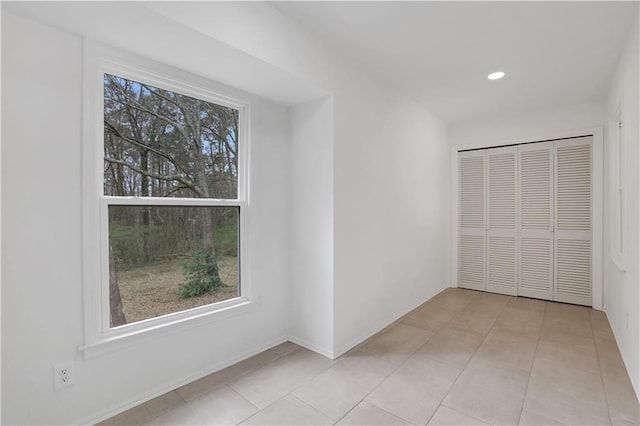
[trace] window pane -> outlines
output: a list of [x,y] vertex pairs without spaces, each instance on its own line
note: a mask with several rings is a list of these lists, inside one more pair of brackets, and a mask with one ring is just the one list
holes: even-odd
[[110,323],[113,327],[238,297],[240,293],[238,252],[239,207],[167,207],[145,206],[113,206],[109,207],[109,242]]
[[170,197],[237,199],[238,169],[238,110],[197,99],[109,74],[104,74],[104,194],[109,196]]

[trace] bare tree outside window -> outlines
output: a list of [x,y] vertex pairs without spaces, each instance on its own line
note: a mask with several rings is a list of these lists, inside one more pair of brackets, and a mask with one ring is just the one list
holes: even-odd
[[[235,200],[238,196],[238,146],[239,114],[238,110],[105,73],[104,78],[104,195],[110,197],[194,198]],[[110,314],[112,327],[237,297],[240,291],[238,260],[239,207],[158,206],[122,205],[109,205],[109,256]]]

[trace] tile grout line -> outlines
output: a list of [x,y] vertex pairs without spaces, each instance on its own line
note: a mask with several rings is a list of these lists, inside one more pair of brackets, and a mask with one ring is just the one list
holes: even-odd
[[[410,358],[429,342],[437,333],[433,333],[424,343],[424,344],[418,347],[415,351],[411,352],[409,356],[393,370],[377,385],[370,391],[359,401],[346,413],[335,422],[334,425],[336,424],[344,418],[351,412],[360,404],[365,401],[367,397],[377,390],[382,384],[386,382],[391,375],[392,375],[404,365],[405,365],[409,358]],[[471,299],[460,309],[456,310],[456,314],[460,312],[470,304],[477,296],[476,295]],[[386,412],[411,423],[412,422],[404,418],[391,413],[384,409],[374,404],[370,404]],[[445,322],[443,327],[447,325],[451,321],[455,315]],[[414,328],[431,332],[431,330],[426,330],[419,327],[412,327]],[[428,418],[426,424],[430,420],[433,414]],[[409,326],[409,324],[404,324]],[[445,398],[443,397],[441,401]]]
[[332,421],[332,425],[335,425],[336,421],[334,423],[332,418],[321,410],[313,406],[304,400],[298,397],[292,393],[288,393],[290,394],[284,395],[294,398],[313,410],[316,411],[327,418]]
[[[598,350],[598,346],[596,342],[595,334],[593,328],[593,323],[591,320],[591,312],[589,312],[589,321],[591,332],[593,337],[593,341],[596,352],[596,356],[598,363],[599,373],[601,381],[603,388],[603,392],[605,397],[605,401],[607,405],[607,410],[609,417],[610,424],[612,425],[614,424],[609,403],[609,399],[608,395],[607,388],[604,382],[604,376],[602,370],[600,356],[600,351]],[[608,317],[607,320],[608,323]]]
[[[179,406],[165,413],[153,416],[142,423],[146,425],[153,422],[174,411],[225,387],[254,407],[257,411],[245,418],[237,424],[245,422],[262,412],[272,405],[286,397],[292,397],[306,406],[325,416],[334,425],[341,421],[364,402],[398,419],[412,423],[403,417],[368,401],[367,398],[384,384],[414,356],[419,351],[461,315],[478,300],[482,301],[482,294],[490,295],[494,293],[475,291],[473,297],[459,305],[454,303],[454,299],[441,301],[432,307],[454,307],[451,317],[441,324],[437,321],[425,321],[424,325],[436,323],[435,331],[422,328],[418,325],[404,324],[403,320],[409,313],[389,326],[382,332],[370,337],[368,342],[362,345],[359,351],[378,337],[389,332],[398,325],[403,325],[412,329],[432,333],[425,341],[416,348],[403,354],[398,363],[370,390],[360,399],[343,415],[339,419],[335,420],[330,416],[294,394],[298,389],[345,360],[347,354],[344,354],[326,366],[318,368],[299,384],[283,395],[263,408],[258,406],[245,397],[231,385],[235,381],[296,353],[304,348],[298,347],[284,354],[279,354],[270,348],[264,352],[270,352],[276,357],[254,368],[243,368],[239,374],[222,382],[193,399],[187,400],[176,389],[166,392],[165,396],[175,392],[181,402]],[[510,301],[515,300],[517,296],[494,294],[502,297],[506,296],[507,300],[499,310],[495,311],[495,315],[485,333],[470,355],[426,422],[431,421],[439,409],[443,407],[477,420],[482,420],[451,407],[443,403],[456,385],[460,383],[459,380],[476,356],[479,356],[479,349],[487,343],[489,335],[494,332],[497,321],[509,306]],[[521,423],[527,399],[531,390],[533,370],[539,351],[546,320],[553,312],[551,301],[544,301],[544,307],[542,311],[542,320],[537,330],[535,349],[517,423]],[[607,391],[602,366],[605,359],[602,352],[596,343],[595,329],[598,322],[594,322],[593,310],[587,310],[588,329],[596,352],[599,373],[609,420],[609,424],[613,424],[613,415],[609,402],[610,397]],[[381,355],[374,352],[369,354],[377,358]],[[225,369],[221,369],[211,374],[215,374]],[[492,312],[485,309],[484,312]],[[350,349],[347,353],[353,353]]]
[[[317,408],[313,406],[304,400],[298,397],[293,393],[322,374],[335,366],[340,362],[343,361],[347,354],[351,353],[351,350],[350,350],[336,359],[335,359],[333,363],[327,367],[323,369],[321,369],[315,374],[310,377],[281,397],[276,400],[272,404],[285,397],[290,396],[295,398],[301,401],[308,406],[319,412],[324,415],[328,418],[333,421],[333,419],[328,414]],[[384,334],[383,329],[381,332],[377,333],[369,338],[365,342],[370,339],[379,334]],[[343,416],[332,424],[334,425],[344,417]],[[364,398],[356,404],[349,412],[359,404]],[[261,412],[264,409],[260,409]]]
[[[407,358],[403,361],[387,375],[386,375],[382,381],[375,386],[369,392],[365,394],[363,398],[359,400],[356,404],[334,423],[334,425],[340,421],[356,408],[359,405],[363,402],[366,402],[400,419],[407,420],[386,410],[374,404],[365,401],[367,397],[380,387],[381,385],[387,381],[390,376],[391,376],[405,364],[410,357],[414,355],[417,351],[427,344],[430,339],[436,334],[434,332],[424,343],[409,354]],[[413,327],[422,331],[428,331],[430,330],[425,330],[418,327]],[[411,327],[413,326],[407,324],[403,324]],[[377,356],[374,353],[373,356]]]
[[[162,395],[166,395],[173,392],[177,394],[184,403],[177,407],[165,413],[163,413],[143,423],[143,426],[148,424],[172,412],[176,409],[190,404],[226,387],[259,410],[257,412],[244,419],[236,424],[240,424],[261,411],[261,409],[231,386],[232,382],[258,370],[274,362],[279,359],[296,351],[301,348],[297,348],[286,354],[282,355],[272,351],[270,348],[262,352],[270,351],[276,355],[276,357],[257,368],[247,370],[235,377],[224,381],[203,393],[198,395],[192,399],[187,400],[176,390],[181,388],[181,386]],[[217,371],[210,374],[215,374],[220,372],[235,365],[235,364]],[[252,357],[250,357],[239,362],[242,362]]]
[[[328,414],[317,408],[305,401],[295,396],[294,392],[306,384],[310,382],[323,373],[333,367],[339,362],[345,358],[348,353],[353,353],[351,349],[344,354],[337,358],[334,363],[306,380],[302,383],[280,398],[278,400],[286,396],[291,396],[301,401],[310,407],[324,415],[329,419],[334,420]],[[342,416],[333,423],[334,425],[337,423],[350,413],[356,407],[363,402],[366,398],[368,396],[383,383],[396,371],[407,362],[405,360],[394,369],[377,385],[361,399],[350,409]],[[379,337],[387,332],[395,326],[401,324],[403,319],[411,313],[408,313],[396,321],[356,346],[362,346],[356,352],[368,344],[367,341]],[[408,359],[433,337],[433,335],[431,335],[424,344],[418,347],[415,351],[411,352],[407,358]],[[423,331],[430,331],[415,327],[405,324],[407,326]],[[401,418],[399,416],[393,415],[396,417]]]
[[[276,357],[260,366],[252,369],[248,369],[240,374],[234,377],[228,379],[220,383],[220,385],[212,388],[200,395],[195,398],[196,399],[215,391],[226,386],[228,387],[241,396],[246,399],[252,404],[255,405],[244,396],[237,391],[231,384],[242,378],[256,372],[269,365],[283,358],[292,354],[300,349],[299,347],[285,354],[279,354],[271,350],[272,348],[266,350],[262,353],[269,351],[276,355]],[[225,369],[217,371],[219,372]]]
[[285,354],[281,355],[276,353],[277,357],[258,368],[241,375],[225,384],[224,386],[228,386],[231,390],[247,401],[258,409],[257,412],[244,419],[236,425],[239,425],[263,411],[267,408],[284,398],[290,396],[300,401],[329,418],[331,418],[321,411],[307,403],[307,402],[293,395],[293,392],[329,369],[336,365],[338,361],[336,360],[326,368],[320,369],[317,373],[274,401],[262,408],[256,405],[243,395],[231,385],[232,382],[250,373],[257,371],[266,366],[276,361],[302,349],[304,347],[299,347]]
[[225,385],[226,386],[230,389],[230,391],[234,393],[247,402],[251,405],[255,407],[257,410],[256,412],[248,416],[235,425],[239,425],[251,418],[259,413],[263,410],[238,392],[238,391],[232,388],[231,386]]
[[293,393],[300,388],[313,380],[322,374],[335,366],[344,358],[341,356],[336,359],[332,359],[333,362],[326,367],[318,369],[312,376],[308,378],[281,397],[278,400],[286,396],[290,395],[294,397]]
[[[219,384],[189,400],[186,400],[177,390],[177,388],[167,393],[175,392],[185,403],[181,405],[181,407],[203,398],[226,387],[231,391],[246,401],[251,405],[255,407],[258,411],[243,419],[238,425],[259,413],[263,409],[259,407],[243,395],[236,389],[232,385],[233,382],[259,370],[274,362],[294,353],[302,347],[298,347],[288,353],[280,354],[274,351],[270,348],[264,351],[272,353],[277,356],[256,368],[248,369],[244,371],[236,376],[223,381]],[[151,422],[173,411],[172,410],[143,423],[147,425]],[[210,374],[215,374],[220,372],[235,365],[235,364],[217,371]],[[247,361],[250,357],[239,362]]]
[[[459,411],[447,406],[442,404],[442,403],[456,384],[458,380],[463,373],[466,369],[471,361],[476,355],[479,349],[485,342],[489,335],[493,329],[497,320],[506,308],[509,302],[506,302],[503,306],[494,319],[482,342],[478,345],[473,353],[450,388],[442,399],[439,406],[444,406],[455,411]],[[509,297],[516,298],[519,296],[505,295]],[[473,416],[469,416],[468,414],[462,413],[466,416],[474,418]],[[498,293],[493,293],[485,292],[488,294],[500,294]],[[531,375],[531,372],[529,372],[529,379]],[[524,396],[522,405],[524,406]],[[433,416],[432,414],[429,420],[430,421]],[[476,419],[484,422],[485,421],[476,418]],[[540,329],[538,335],[538,342],[539,338]],[[546,301],[545,303],[545,312],[546,310]],[[522,411],[523,407],[521,407],[521,415]],[[472,299],[469,304],[474,300]],[[536,346],[536,352],[537,350],[537,344]],[[542,327],[541,323],[540,330]],[[526,390],[525,395],[526,397]],[[535,354],[534,357],[535,360]]]
[[[183,397],[178,390],[195,382],[195,381],[203,379],[209,376],[209,375],[203,377],[187,384],[174,389],[160,396],[163,396],[175,392],[184,403],[179,406],[187,405],[225,387],[227,387],[247,401],[252,405],[256,405],[240,394],[231,385],[232,382],[258,370],[272,363],[281,358],[298,350],[300,348],[297,348],[287,354],[281,355],[269,348],[262,352],[255,355],[256,356],[268,351],[276,355],[276,357],[257,368],[249,369],[238,375],[224,381],[202,393],[197,395],[193,398],[188,400]],[[143,423],[143,425],[147,425],[153,421],[172,412],[174,410],[171,410],[165,413],[158,415]],[[240,361],[237,363],[211,373],[210,375],[216,374],[228,368],[230,368],[253,357],[252,356]]]
[[175,389],[169,392],[174,392],[179,396],[182,401],[184,401],[185,404],[189,402],[178,392],[177,393],[177,389],[180,389],[178,388]]
[[407,422],[411,425],[415,424],[414,423],[402,417],[372,403],[365,400],[367,398],[365,397],[356,404],[344,415],[339,419],[332,424],[335,425],[341,421],[343,419],[357,407],[362,403],[364,402],[396,418]]
[[[471,418],[488,426],[492,426],[491,425],[480,419],[476,417],[462,412],[457,409],[447,406],[442,403],[438,405],[438,409],[436,409],[436,413],[440,407],[444,407],[449,410],[454,411],[459,414],[465,417]],[[427,423],[432,420],[435,414],[435,412],[434,411],[434,415],[431,416]],[[433,425],[436,426],[438,425]]]
[[[172,390],[160,396],[161,397],[169,394],[173,392],[175,392],[180,398],[183,402],[180,406],[174,408],[164,413],[156,414],[158,415],[153,416],[142,423],[142,426],[148,425],[154,421],[176,410],[177,409],[187,405],[189,403],[183,398],[174,390]],[[136,407],[133,408],[136,408],[140,406],[140,405]]]
[[[344,358],[342,355],[338,360],[325,368],[322,368],[302,383],[264,408],[260,408],[247,399],[247,401],[258,410],[254,413],[242,420],[239,424],[258,414],[269,406],[287,396],[292,396],[306,405],[324,415],[332,421],[334,421],[327,414],[311,405],[305,401],[293,395],[296,390],[308,382],[313,380],[321,374],[334,366]],[[442,404],[442,402],[447,396],[459,378],[486,340],[493,329],[497,320],[504,311],[508,305],[508,300],[497,313],[482,340],[476,347],[469,359],[461,369],[452,385],[442,398],[434,411],[427,421],[430,421],[439,407],[444,406],[457,412],[458,411]],[[414,350],[409,352],[405,358],[379,383],[361,399],[349,410],[344,415],[334,422],[335,425],[356,408],[359,405],[363,402],[367,402],[366,398],[382,385],[388,378],[405,365],[410,358],[430,341],[439,331],[426,338],[428,339]],[[299,350],[300,347],[288,353],[282,355],[272,352],[278,356],[258,368],[247,370],[232,379],[226,381],[216,388],[216,390],[226,386],[236,394],[246,400],[246,398],[230,385],[234,381],[246,375],[259,370],[262,368]],[[468,301],[461,307],[455,310],[451,318],[441,325],[441,329],[446,327],[479,297],[480,292],[476,292],[477,294]],[[399,419],[406,420],[402,417],[390,412],[383,408],[368,402],[375,407]],[[423,330],[422,328],[404,324],[410,327]],[[188,404],[180,394],[177,395]],[[211,392],[207,392],[200,396],[202,397]],[[402,322],[398,321],[396,325],[400,325]],[[392,328],[390,326],[387,331]]]
[[522,405],[520,411],[520,415],[518,421],[518,425],[522,420],[522,415],[524,411],[524,407],[530,387],[532,374],[533,374],[533,366],[534,366],[539,345],[540,342],[542,329],[544,325],[544,319],[546,315],[547,309],[548,301],[545,301],[542,320],[537,334],[536,347],[530,370],[526,389],[523,398]]
[[[470,417],[485,423],[484,421],[475,417],[459,411],[453,408],[452,408],[442,404],[458,381],[460,377],[464,372],[482,345],[486,340],[490,332],[493,328],[497,319],[502,313],[508,303],[507,302],[496,316],[491,325],[491,326],[482,340],[475,349],[454,381],[440,401],[438,407],[443,406],[465,415],[465,416]],[[458,311],[458,313],[463,310],[473,302],[473,300],[480,296],[478,295],[484,292],[476,291],[478,294],[466,304],[464,308]],[[437,410],[437,408],[427,421],[427,425],[434,415]],[[494,293],[490,293],[486,292],[486,294],[496,294]],[[454,319],[452,318],[450,321]]]
[[[443,406],[443,402],[446,398],[451,390],[455,385],[457,381],[464,371],[466,367],[475,354],[474,352],[469,359],[463,368],[460,369],[460,371],[447,391],[443,396],[440,401],[436,409],[427,420],[426,424],[428,424],[431,420],[440,407]],[[475,291],[476,293],[473,298],[471,298],[467,304],[462,308],[456,312],[456,316],[458,314],[471,304],[475,299],[479,297],[480,291]],[[445,324],[445,326],[449,324],[453,319],[455,315]],[[478,345],[478,349],[482,343],[482,342]]]

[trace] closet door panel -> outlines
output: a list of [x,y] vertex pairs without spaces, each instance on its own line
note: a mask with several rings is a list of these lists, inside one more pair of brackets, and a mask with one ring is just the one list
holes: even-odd
[[459,262],[458,287],[477,290],[485,290],[485,239],[484,235],[469,235],[461,234],[459,244]]
[[553,235],[553,202],[554,198],[553,171],[553,141],[533,144],[520,145],[518,155],[519,177],[519,197],[520,201],[519,210],[519,280],[518,295],[549,300],[553,299],[554,240]]
[[531,237],[520,237],[520,268],[519,295],[524,296],[548,300],[552,300],[553,296],[552,285],[553,287],[553,239],[545,237],[541,238]]
[[511,295],[517,295],[517,168],[516,163],[517,147],[489,148],[486,153],[487,169],[487,217],[488,221],[487,234],[487,291]]
[[516,295],[516,281],[517,277],[516,268],[516,242],[514,236],[498,236],[494,234],[487,237],[487,255],[488,259],[487,270],[487,290],[493,292],[512,295]]
[[458,287],[479,290],[486,290],[486,241],[485,171],[486,167],[485,150],[459,153],[459,230],[458,253]]
[[556,188],[555,276],[554,300],[591,306],[592,302],[592,216],[592,136],[565,141],[556,142],[555,150],[556,166]]

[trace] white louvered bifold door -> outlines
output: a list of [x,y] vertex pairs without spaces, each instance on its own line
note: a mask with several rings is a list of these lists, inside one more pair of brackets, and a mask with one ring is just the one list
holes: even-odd
[[476,151],[464,152],[459,153],[459,231],[458,254],[458,287],[479,290],[485,290],[485,209],[485,149]]
[[553,164],[554,147],[553,142],[544,142],[523,145],[519,147],[518,159],[519,171],[519,197],[520,201],[519,210],[519,282],[518,295],[549,300],[553,300],[553,274],[554,264],[553,249],[554,245],[553,214],[554,187],[553,182],[554,171]]
[[564,302],[586,305],[592,305],[592,245],[592,205],[592,136],[555,142],[555,188],[556,192],[555,213],[555,277],[554,300]]
[[511,295],[517,295],[517,171],[516,161],[517,147],[512,147],[487,149],[486,155],[487,169],[487,273],[487,291]]

